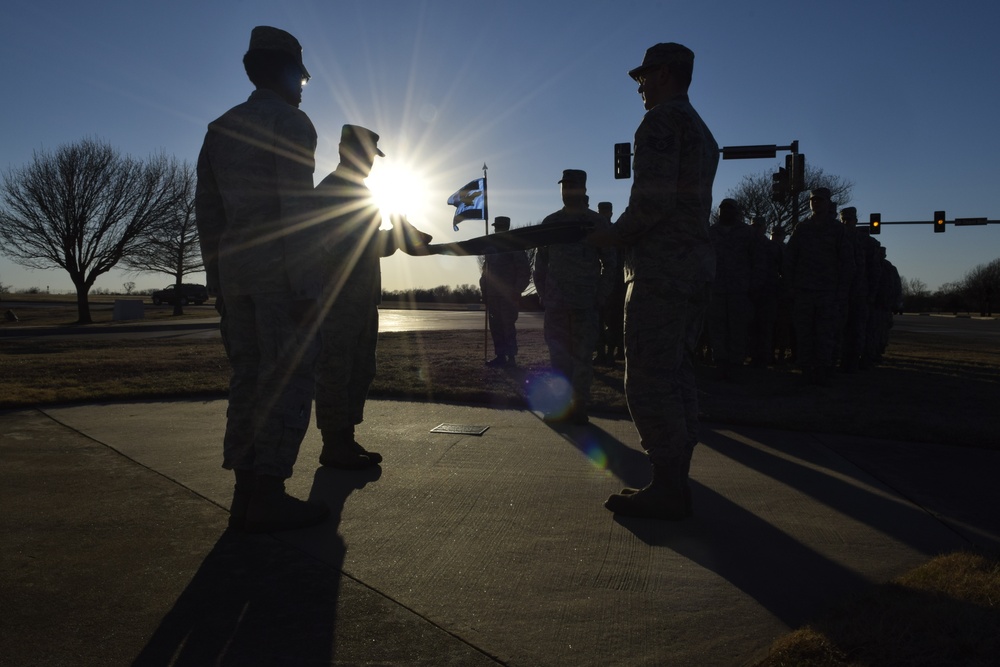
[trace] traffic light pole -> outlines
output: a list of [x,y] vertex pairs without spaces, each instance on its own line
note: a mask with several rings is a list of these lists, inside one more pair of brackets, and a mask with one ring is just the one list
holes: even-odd
[[[933,229],[935,233],[943,233],[946,229],[947,222],[944,211],[935,211],[933,220],[903,221],[882,221],[880,213],[872,213],[869,225],[869,229],[871,234],[879,234],[881,226],[886,225],[932,225]],[[1000,224],[1000,220],[989,220],[984,217],[979,218],[956,218],[950,224],[956,227],[973,226],[984,226],[992,224]]]

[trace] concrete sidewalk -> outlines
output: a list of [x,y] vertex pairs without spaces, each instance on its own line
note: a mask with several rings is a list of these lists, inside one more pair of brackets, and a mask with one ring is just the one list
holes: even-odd
[[[213,400],[75,406],[0,413],[0,501],[4,548],[0,563],[0,664],[21,665],[617,665],[745,665],[763,656],[771,642],[848,595],[901,574],[940,553],[975,546],[1000,548],[997,471],[1000,453],[706,424],[692,466],[695,519],[678,523],[617,519],[601,507],[604,499],[624,486],[645,484],[649,471],[630,421],[595,418],[590,426],[553,430],[528,411],[372,400],[358,439],[385,457],[381,471],[353,473],[318,468],[319,432],[309,431],[289,491],[325,501],[334,512],[326,525],[302,531],[252,536],[225,531],[233,477],[219,467],[226,402]],[[489,427],[481,436],[429,432],[441,423]]]

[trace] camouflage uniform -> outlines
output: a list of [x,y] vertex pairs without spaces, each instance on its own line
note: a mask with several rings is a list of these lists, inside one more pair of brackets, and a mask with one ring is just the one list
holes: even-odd
[[[531,280],[529,260],[525,251],[485,254],[483,274],[480,279],[480,288],[487,307],[489,325],[497,359],[512,365],[518,352],[515,324],[519,315],[519,302],[522,293]],[[506,224],[501,226],[509,227],[509,218]]]
[[[544,336],[549,349],[552,367],[566,377],[573,387],[573,412],[582,419],[586,415],[593,375],[593,355],[598,338],[599,318],[598,309],[608,298],[613,288],[616,260],[614,251],[609,248],[600,249],[581,241],[539,248],[535,256],[534,283],[544,308]],[[543,219],[542,225],[574,221],[599,229],[611,226],[607,218],[587,208],[567,206]]]
[[856,225],[857,220],[855,207],[848,207],[841,212],[847,238],[853,250],[855,268],[847,298],[843,319],[844,323],[840,348],[841,368],[850,373],[859,368],[864,349],[865,343],[869,304],[872,299],[869,275],[869,271],[878,270],[872,266],[877,260],[877,251],[878,243],[867,234],[867,230],[859,229]]
[[835,350],[842,325],[840,315],[849,288],[854,266],[854,255],[843,226],[831,216],[812,215],[796,227],[785,249],[783,273],[793,293],[793,309],[792,314],[795,331],[797,361],[804,369],[809,380],[826,381],[833,367]]
[[754,230],[740,220],[733,224],[720,222],[710,227],[709,234],[716,253],[716,275],[712,285],[712,294],[707,317],[707,326],[714,361],[719,365],[724,377],[728,377],[735,367],[742,366],[746,357],[747,339],[753,308],[750,295],[756,283],[755,265],[761,263],[756,257],[758,247]]
[[697,391],[692,356],[698,343],[717,265],[708,232],[714,179],[720,154],[715,139],[685,95],[677,95],[647,111],[635,134],[634,177],[628,206],[614,226],[616,234],[624,244],[627,290],[625,309],[626,393],[630,413],[653,465],[688,465],[698,437]]
[[879,291],[882,277],[884,250],[879,242],[868,234],[862,237],[865,241],[864,248],[866,262],[866,298],[864,336],[859,365],[863,369],[870,368],[878,357],[877,346],[878,332],[876,307],[879,296]]
[[343,173],[343,165],[317,185],[318,206],[323,213],[322,222],[314,227],[321,235],[318,245],[325,257],[327,285],[321,302],[325,310],[320,325],[321,350],[316,368],[316,401],[317,425],[324,434],[349,429],[362,422],[368,391],[376,373],[376,353],[378,330],[378,305],[381,299],[381,278],[380,259],[395,253],[396,247],[392,230],[380,230],[381,214],[371,199],[371,194],[362,179]]
[[199,156],[197,170],[196,214],[209,291],[222,299],[221,333],[232,368],[222,467],[288,479],[309,422],[313,390],[312,369],[314,346],[297,322],[293,300],[315,299],[319,288],[303,259],[303,238],[289,231],[308,217],[317,134],[308,117],[273,91],[258,89],[248,99],[210,124]]
[[902,296],[901,279],[895,266],[885,258],[885,248],[880,248],[881,268],[878,292],[875,302],[874,309],[873,340],[870,347],[874,362],[880,362],[887,347],[889,334],[893,321],[893,312]]
[[750,334],[748,338],[748,351],[751,357],[751,364],[756,367],[764,367],[775,361],[775,331],[777,324],[780,289],[781,263],[783,245],[777,237],[773,240],[767,238],[761,229],[755,236],[757,262],[754,267],[756,289],[752,292],[753,310]]

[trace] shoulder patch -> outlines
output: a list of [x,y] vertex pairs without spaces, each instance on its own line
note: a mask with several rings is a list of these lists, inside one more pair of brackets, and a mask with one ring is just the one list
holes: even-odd
[[670,135],[665,137],[658,137],[650,140],[649,145],[650,149],[658,153],[669,153],[674,151],[675,143],[674,136]]

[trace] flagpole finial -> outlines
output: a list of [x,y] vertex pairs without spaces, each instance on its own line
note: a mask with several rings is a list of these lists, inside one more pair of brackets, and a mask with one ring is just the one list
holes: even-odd
[[486,164],[484,161],[483,169],[484,173],[488,169]]

